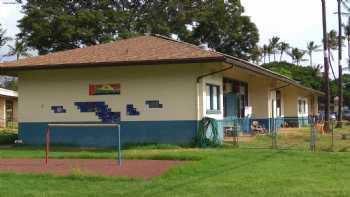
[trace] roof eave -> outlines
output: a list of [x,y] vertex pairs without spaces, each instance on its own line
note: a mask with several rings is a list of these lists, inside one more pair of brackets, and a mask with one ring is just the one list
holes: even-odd
[[194,58],[172,59],[149,60],[131,61],[126,61],[104,62],[93,62],[83,63],[61,64],[38,65],[25,66],[27,65],[19,66],[8,66],[0,65],[1,73],[21,71],[31,70],[46,69],[61,69],[72,68],[95,67],[99,67],[122,66],[128,66],[145,65],[168,64],[194,63],[220,62],[224,62],[225,58],[224,56],[215,56],[213,57]]
[[300,84],[297,82],[285,76],[274,72],[259,66],[253,64],[247,61],[237,58],[230,56],[226,56],[225,62],[230,64],[234,64],[239,67],[246,69],[259,74],[262,74],[269,77],[277,79],[284,82],[295,86],[306,90],[311,92],[319,96],[323,96],[325,95],[324,92],[319,91],[305,86]]

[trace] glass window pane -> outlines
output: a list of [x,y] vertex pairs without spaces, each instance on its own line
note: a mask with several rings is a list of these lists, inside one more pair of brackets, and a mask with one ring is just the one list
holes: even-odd
[[212,108],[209,106],[211,106],[210,91],[210,85],[207,85],[206,88],[206,109],[209,110]]
[[211,109],[215,110],[218,110],[218,95],[217,88],[216,87],[212,87],[212,92],[213,90],[212,96],[213,104],[213,108]]

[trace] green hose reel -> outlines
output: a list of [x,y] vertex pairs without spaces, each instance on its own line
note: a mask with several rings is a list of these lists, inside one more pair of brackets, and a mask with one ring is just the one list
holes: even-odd
[[[197,147],[206,148],[204,147],[214,146],[218,146],[220,143],[218,129],[218,121],[215,119],[207,117],[204,117],[199,123],[197,133],[195,139],[195,144]],[[210,133],[207,132],[210,131]]]

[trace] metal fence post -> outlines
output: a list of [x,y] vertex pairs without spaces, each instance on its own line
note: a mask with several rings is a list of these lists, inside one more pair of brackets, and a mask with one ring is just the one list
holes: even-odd
[[332,122],[331,125],[331,133],[332,131],[331,136],[332,134],[331,139],[331,151],[334,151],[334,120],[330,121]]
[[316,150],[316,126],[315,128],[316,124],[315,117],[313,117],[311,121],[311,130],[310,139],[311,137],[310,142],[310,151],[315,152]]
[[272,118],[272,147],[273,149],[277,149],[277,138],[276,127],[276,123],[275,118]]
[[235,148],[236,146],[237,148],[239,147],[238,138],[238,125],[236,124],[235,123],[232,129],[233,144]]

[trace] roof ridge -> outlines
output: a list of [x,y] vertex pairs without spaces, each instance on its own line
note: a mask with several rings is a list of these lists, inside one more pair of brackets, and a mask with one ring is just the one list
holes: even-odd
[[215,51],[211,50],[206,50],[197,45],[187,42],[179,40],[177,40],[167,36],[159,34],[150,34],[151,36],[163,39],[174,42],[181,44],[183,44],[193,48],[197,49],[211,53],[216,54],[221,56],[225,56],[225,54]]
[[[148,35],[139,35],[141,36],[136,36],[125,39],[121,39],[112,41],[111,42],[101,43],[93,45],[89,45],[89,46],[75,48],[52,52],[46,54],[29,57],[24,59],[20,59],[19,61],[27,59],[37,58],[42,57],[50,56],[54,55],[61,54],[78,50],[88,49],[89,48],[94,48],[109,45],[115,44],[117,42],[124,42],[124,41],[138,38],[143,37]],[[11,60],[13,61],[6,61],[2,62],[2,64],[7,63],[16,62],[16,60]]]

